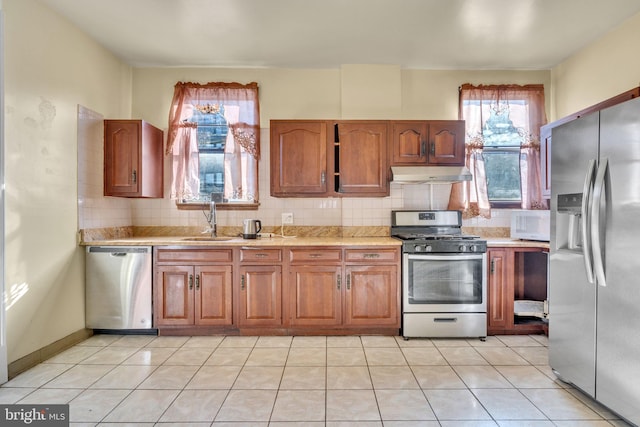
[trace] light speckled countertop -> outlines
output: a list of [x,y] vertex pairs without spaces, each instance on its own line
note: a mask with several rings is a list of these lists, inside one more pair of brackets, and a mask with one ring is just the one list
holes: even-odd
[[540,248],[549,249],[549,242],[543,241],[519,240],[520,239],[502,238],[490,237],[486,238],[488,247],[525,247]]
[[192,246],[401,246],[402,242],[396,239],[389,237],[275,237],[269,237],[254,239],[244,239],[237,237],[229,238],[229,240],[217,240],[213,241],[201,240],[189,240],[195,238],[186,236],[182,237],[170,236],[164,237],[138,237],[98,240],[79,243],[83,246]]
[[[81,246],[217,246],[278,246],[282,247],[289,246],[402,246],[402,241],[388,236],[389,229],[385,227],[358,227],[344,228],[312,226],[286,229],[286,237],[279,236],[279,231],[268,229],[273,237],[263,237],[256,239],[243,239],[239,237],[241,229],[232,227],[218,228],[219,234],[235,237],[227,237],[223,240],[198,240],[206,237],[199,227],[172,227],[150,226],[148,227],[114,227],[102,229],[81,230],[78,235]],[[508,228],[497,228],[477,227],[475,228],[463,228],[463,233],[481,236],[487,243],[489,247],[528,247],[548,249],[549,243],[545,242],[510,239]]]
[[[230,237],[226,240],[217,240],[213,241],[203,240],[193,240],[194,236],[167,236],[155,237],[137,237],[97,240],[79,243],[83,246],[202,246],[325,246],[401,246],[402,242],[394,238],[386,237],[269,237],[254,239],[244,239],[237,237]],[[549,248],[549,242],[532,241],[504,238],[486,237],[488,247],[518,247]]]

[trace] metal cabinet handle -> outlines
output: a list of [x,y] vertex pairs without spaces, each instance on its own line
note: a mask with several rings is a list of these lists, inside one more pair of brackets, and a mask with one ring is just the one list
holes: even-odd
[[245,291],[245,275],[241,275],[241,290]]
[[421,143],[420,156],[420,157],[424,157],[426,153],[426,141],[423,140]]
[[263,258],[268,257],[268,254],[262,253],[259,253],[255,254],[255,257],[258,258]]
[[132,172],[132,181],[134,184],[137,183],[137,171],[134,169]]
[[315,254],[310,254],[309,257],[312,258],[318,258],[322,257],[322,254],[321,254],[313,253]]
[[200,275],[198,274],[197,273],[195,282],[196,288],[196,290],[199,290],[200,288]]
[[495,269],[495,259],[491,259],[490,269],[490,273],[493,274]]
[[321,184],[325,184],[326,182],[326,173],[327,172],[323,171],[321,173]]
[[346,278],[347,286],[347,290],[350,290],[351,288],[351,281],[350,279],[351,275],[349,274],[348,273]]
[[379,258],[380,256],[380,254],[376,253],[368,253],[363,255],[363,258],[370,259]]
[[188,280],[189,291],[190,290],[194,289],[193,288],[193,276],[194,275],[190,274]]
[[435,154],[435,144],[431,144],[430,147],[430,155],[434,156]]
[[337,290],[340,290],[341,286],[341,276],[342,275],[338,274],[337,279]]

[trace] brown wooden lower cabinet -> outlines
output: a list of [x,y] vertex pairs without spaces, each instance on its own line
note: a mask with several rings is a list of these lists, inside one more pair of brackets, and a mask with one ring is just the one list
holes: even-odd
[[240,281],[238,326],[282,326],[282,290],[281,265],[271,266],[257,265],[259,266],[242,266],[240,269]]
[[345,325],[388,325],[393,326],[397,324],[399,316],[399,301],[398,297],[399,287],[398,268],[394,265],[358,266],[352,265],[345,268],[346,279],[344,321]]
[[289,317],[291,326],[304,326],[308,328],[341,328],[347,330],[352,327],[395,328],[396,332],[400,325],[399,314],[399,266],[400,252],[399,248],[373,248],[344,249],[344,254],[340,248],[291,249],[289,258],[291,262],[288,285],[290,290],[290,303],[291,311]]
[[156,326],[221,325],[232,325],[231,266],[187,266],[171,265],[169,266],[158,266],[156,270],[154,316]]
[[397,335],[400,327],[400,246],[387,247],[312,247],[298,248],[276,247],[229,248],[214,250],[206,248],[155,248],[154,319],[160,334],[219,334],[298,335],[367,333]]
[[549,330],[547,324],[541,317],[525,316],[517,316],[514,311],[514,304],[516,300],[533,300],[541,302],[547,299],[547,277],[548,261],[547,256],[548,250],[542,248],[528,247],[490,247],[487,252],[488,268],[488,335],[507,334],[530,334],[545,333]]
[[206,327],[216,328],[228,327],[233,324],[232,294],[233,250],[227,249],[174,248],[154,247],[154,326],[160,331],[164,328],[185,331]]
[[334,265],[302,265],[290,267],[288,284],[290,295],[290,310],[289,321],[292,326],[313,326],[332,327],[342,324],[341,293],[341,267]]

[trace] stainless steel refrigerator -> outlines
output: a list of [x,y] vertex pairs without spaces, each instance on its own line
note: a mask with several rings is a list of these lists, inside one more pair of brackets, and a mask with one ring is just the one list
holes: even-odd
[[640,99],[634,99],[583,117],[552,129],[552,174],[549,323],[549,359],[551,367],[561,379],[574,385],[632,423],[640,425]]

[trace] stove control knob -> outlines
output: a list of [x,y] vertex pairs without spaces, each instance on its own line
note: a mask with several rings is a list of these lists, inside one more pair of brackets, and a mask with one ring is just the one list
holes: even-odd
[[431,245],[427,245],[424,247],[424,251],[426,252],[430,252],[432,251],[432,247]]
[[469,247],[469,251],[471,252],[475,252],[477,251],[477,247],[474,245],[470,245]]
[[414,251],[417,252],[421,252],[423,251],[423,247],[419,245],[415,245],[414,247]]
[[464,245],[459,245],[459,252],[465,252],[467,251],[467,247]]

